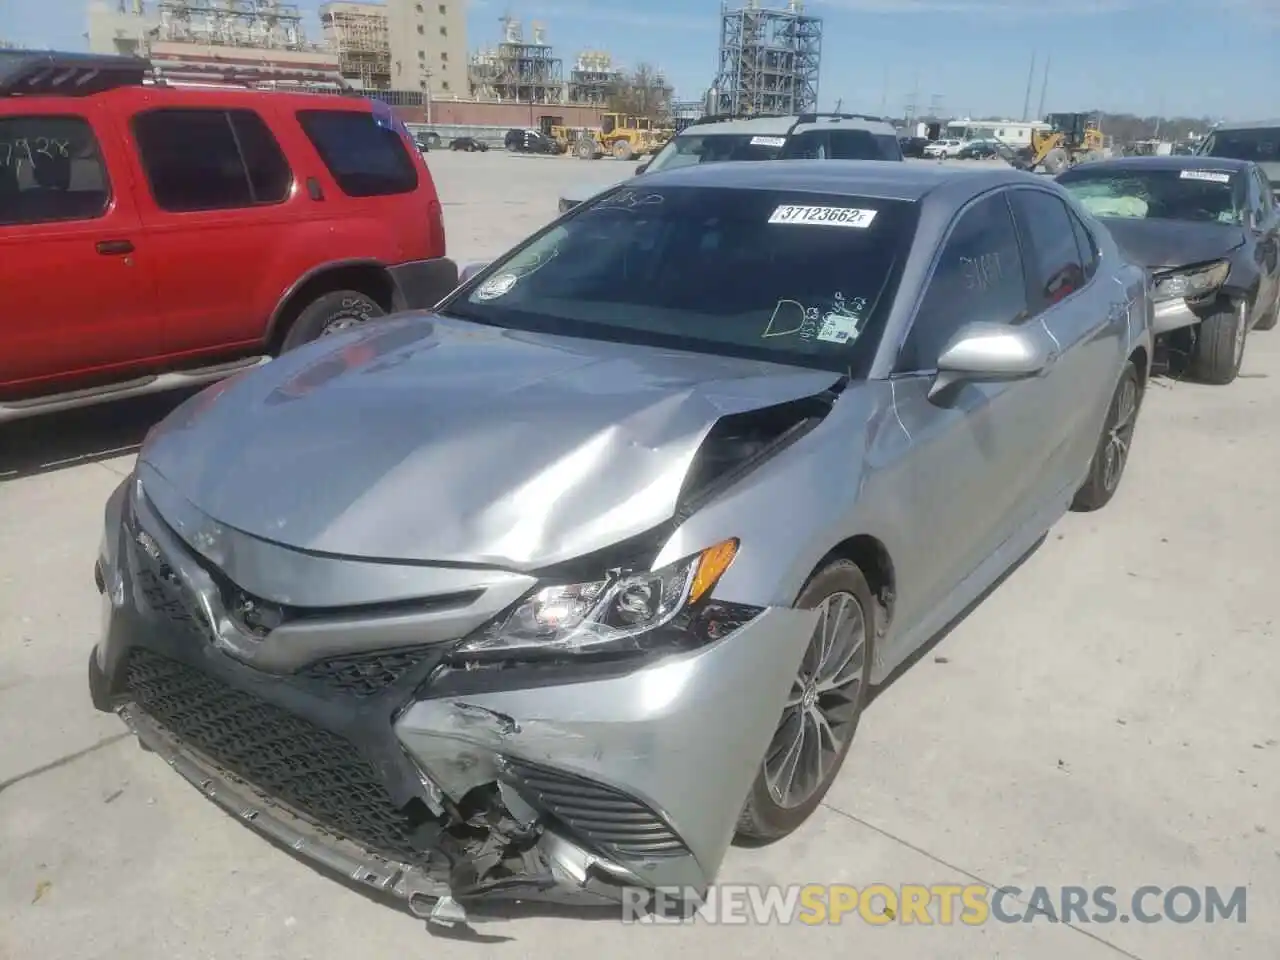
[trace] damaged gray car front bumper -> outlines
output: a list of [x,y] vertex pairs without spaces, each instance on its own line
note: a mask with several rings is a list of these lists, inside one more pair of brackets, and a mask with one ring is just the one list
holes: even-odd
[[[687,650],[578,662],[572,656],[536,662],[474,663],[449,659],[453,642],[512,602],[518,586],[489,571],[475,572],[474,590],[463,589],[466,571],[436,571],[449,598],[380,607],[365,602],[259,630],[243,648],[218,636],[235,610],[243,617],[253,602],[227,584],[144,500],[131,507],[124,489],[114,497],[96,574],[104,605],[104,633],[89,662],[94,705],[118,712],[143,743],[233,816],[306,858],[366,886],[405,899],[416,913],[449,919],[451,908],[497,897],[591,903],[622,900],[630,887],[703,889],[714,880],[814,624],[811,610],[734,607],[713,640]],[[237,540],[233,532],[204,529],[203,547],[238,557],[238,574],[267,570],[274,585],[326,576],[323,565],[349,562],[308,557],[259,541]],[[345,583],[360,584],[362,571],[344,568]],[[403,576],[427,580],[434,572],[421,566]]]

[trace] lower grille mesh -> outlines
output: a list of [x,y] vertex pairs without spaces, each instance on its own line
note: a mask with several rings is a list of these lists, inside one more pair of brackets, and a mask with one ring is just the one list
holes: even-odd
[[180,741],[272,798],[287,804],[319,825],[371,850],[399,859],[418,860],[421,856],[410,840],[416,824],[406,812],[396,807],[371,766],[349,741],[293,714],[218,681],[200,671],[138,647],[130,653],[126,671],[128,688],[138,707]]
[[505,758],[504,766],[513,783],[529,800],[560,821],[583,842],[607,856],[628,859],[683,855],[689,852],[683,842],[658,814],[639,801],[622,792],[591,780],[511,758]]
[[416,667],[435,656],[436,648],[418,648],[331,658],[314,663],[303,670],[301,675],[307,679],[323,684],[336,690],[362,699],[376,695],[394,684]]

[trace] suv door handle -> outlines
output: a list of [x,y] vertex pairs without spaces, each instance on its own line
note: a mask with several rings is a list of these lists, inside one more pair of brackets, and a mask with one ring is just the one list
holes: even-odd
[[105,240],[97,242],[96,246],[96,250],[99,254],[106,255],[119,255],[128,254],[134,252],[135,248],[132,242],[128,240]]

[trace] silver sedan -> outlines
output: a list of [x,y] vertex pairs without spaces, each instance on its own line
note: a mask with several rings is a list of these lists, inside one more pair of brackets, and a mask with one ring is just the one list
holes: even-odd
[[94,705],[121,713],[145,744],[245,822],[317,861],[447,921],[489,896],[626,899],[630,891],[705,890],[736,833],[769,841],[794,831],[819,804],[848,752],[870,691],[1016,563],[1069,508],[1099,509],[1117,492],[1149,373],[1151,309],[1143,272],[1123,262],[1107,232],[1052,181],[1004,169],[958,170],[877,163],[803,162],[685,167],[622,186],[580,206],[491,264],[474,268],[434,312],[392,318],[309,345],[189,400],[149,435],[134,475],[112,496],[96,571],[106,627],[88,669]]

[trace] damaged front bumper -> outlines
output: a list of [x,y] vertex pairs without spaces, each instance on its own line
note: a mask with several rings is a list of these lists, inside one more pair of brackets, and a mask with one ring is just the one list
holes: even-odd
[[[369,606],[317,613],[294,625],[260,633],[252,649],[229,647],[214,634],[213,573],[145,503],[134,512],[118,494],[97,571],[104,607],[104,633],[90,660],[90,688],[97,708],[117,711],[143,743],[234,816],[303,857],[375,890],[403,898],[414,912],[442,921],[462,919],[470,905],[495,897],[589,904],[621,901],[637,888],[704,890],[719,868],[813,625],[813,612],[782,608],[755,609],[712,642],[684,653],[586,663],[455,664],[447,654],[472,618],[477,626],[509,600],[497,587],[458,592],[456,567],[448,571],[454,606],[396,604],[391,613]],[[289,565],[327,563],[257,541],[254,566],[278,579]],[[298,637],[315,641],[309,659]],[[248,556],[249,543],[229,554]]]

